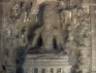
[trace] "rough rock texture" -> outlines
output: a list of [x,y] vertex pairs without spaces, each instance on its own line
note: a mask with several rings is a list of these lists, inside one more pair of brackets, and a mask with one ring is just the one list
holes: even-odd
[[[96,42],[95,37],[95,27],[96,21],[95,23],[96,14],[96,10],[95,4],[96,4],[95,0],[61,0],[58,2],[55,0],[30,0],[12,0],[8,1],[3,0],[5,1],[0,1],[0,26],[0,73],[18,73],[20,72],[16,72],[19,68],[16,67],[21,67],[23,61],[19,61],[25,59],[21,57],[24,56],[25,56],[26,52],[31,48],[30,53],[32,53],[32,51],[37,50],[39,49],[40,53],[43,52],[47,51],[48,53],[55,50],[56,54],[58,50],[62,55],[62,52],[66,52],[70,59],[69,63],[73,66],[72,69],[72,73],[95,73],[96,71],[96,51],[95,47]],[[3,14],[2,12],[3,10]]]

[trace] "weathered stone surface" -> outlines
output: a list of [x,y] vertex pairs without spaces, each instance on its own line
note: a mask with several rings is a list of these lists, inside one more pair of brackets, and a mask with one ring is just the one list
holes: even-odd
[[[14,0],[10,1],[4,0],[5,1],[0,1],[0,11],[0,38],[0,70],[1,72],[0,73],[2,73],[2,71],[6,71],[8,73],[16,73],[16,69],[18,69],[17,67],[22,67],[23,63],[20,63],[23,61],[20,61],[21,59],[24,60],[28,50],[31,54],[35,54],[32,52],[39,53],[48,53],[50,54],[55,53],[56,55],[61,54],[65,56],[65,53],[64,55],[65,51],[69,58],[69,62],[72,67],[72,72],[74,73],[78,73],[78,70],[79,69],[79,71],[83,71],[80,73],[91,73],[92,71],[95,72],[96,70],[96,59],[95,42],[96,44],[95,35],[95,17],[96,19],[95,12],[96,14],[95,7],[95,0],[62,0],[59,2],[56,1],[58,0],[46,0],[48,1],[42,0]],[[78,69],[76,71],[75,66],[79,68]],[[19,59],[19,63],[18,63],[18,59]],[[28,60],[27,57],[26,60]],[[16,66],[17,63],[18,65]],[[1,24],[2,22],[2,26]],[[23,59],[22,57],[23,55]]]
[[54,69],[53,72],[58,72],[58,69],[62,69],[60,71],[61,73],[65,72],[66,73],[70,73],[71,69],[71,66],[68,62],[68,56],[63,56],[61,55],[57,56],[54,54],[49,54],[51,55],[47,54],[42,54],[36,55],[37,54],[33,55],[27,55],[26,60],[23,67],[24,67],[24,69],[25,73],[28,72],[28,73],[32,73],[33,72],[34,73],[36,71],[33,71],[37,68],[39,71],[37,72],[42,73],[42,69],[45,69],[46,71],[46,73],[50,73],[50,69]]

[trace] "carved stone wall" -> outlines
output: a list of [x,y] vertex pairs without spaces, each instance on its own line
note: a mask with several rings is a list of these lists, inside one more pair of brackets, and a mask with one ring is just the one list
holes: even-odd
[[[69,56],[70,60],[70,64],[74,65],[76,61],[77,63],[78,53],[76,52],[80,51],[80,58],[79,58],[82,63],[80,63],[80,67],[83,71],[83,73],[92,73],[90,72],[96,73],[96,45],[96,39],[95,41],[96,32],[95,34],[96,28],[96,24],[95,20],[96,16],[96,4],[95,0],[62,0],[61,2],[61,6],[60,8],[56,8],[62,11],[60,17],[61,17],[60,22],[62,23],[62,28],[61,26],[58,30],[54,30],[53,27],[57,28],[58,24],[57,24],[59,21],[55,22],[55,20],[60,20],[54,18],[55,12],[54,10],[53,15],[54,13],[53,18],[50,18],[50,13],[52,12],[45,11],[45,17],[48,17],[48,22],[52,21],[56,23],[56,27],[51,25],[50,26],[50,27],[46,25],[40,25],[41,22],[37,23],[38,20],[36,15],[38,14],[39,10],[39,6],[43,4],[45,2],[52,1],[52,0],[47,0],[48,1],[42,0],[34,0],[36,1],[30,0],[17,0],[7,1],[3,0],[5,1],[0,1],[0,16],[3,16],[1,17],[0,18],[0,43],[0,69],[1,73],[5,72],[10,73],[16,73],[16,58],[17,54],[16,53],[18,49],[26,48],[26,49],[31,49],[35,46],[37,48],[36,46],[38,41],[42,36],[44,44],[47,45],[48,49],[50,46],[52,49],[51,44],[53,47],[53,41],[55,36],[55,43],[57,39],[59,43],[60,46],[62,42],[63,44],[65,45],[62,47],[66,48],[66,51]],[[12,72],[9,72],[7,68],[12,69]],[[39,43],[40,48],[39,46],[40,49],[44,49],[44,45],[42,48]],[[62,41],[63,37],[60,36],[64,36],[64,42],[63,42]],[[48,27],[53,29],[51,30],[52,29],[45,30],[46,27],[46,29],[49,28]],[[53,9],[50,9],[51,6],[49,6],[49,11]],[[43,19],[43,20],[47,22],[46,18]],[[8,65],[11,65],[11,68],[8,67]],[[17,15],[16,13],[15,10],[17,10]],[[31,39],[27,39],[27,37],[28,37]],[[55,1],[57,0],[53,0],[54,3],[54,1],[57,2]],[[48,12],[49,14],[48,16],[47,16]],[[34,39],[33,37],[32,35],[34,35]],[[36,28],[39,27],[39,29]],[[29,34],[30,32],[31,34],[31,35]],[[3,10],[3,15],[2,13]],[[36,35],[33,34],[35,33]],[[52,38],[53,40],[50,39]],[[17,9],[15,8],[17,7]],[[43,30],[42,28],[43,26]],[[26,36],[27,34],[28,36]],[[27,46],[27,48],[25,47]],[[39,35],[39,38],[38,37]],[[40,43],[40,40],[39,41]],[[55,44],[56,46],[56,43]]]

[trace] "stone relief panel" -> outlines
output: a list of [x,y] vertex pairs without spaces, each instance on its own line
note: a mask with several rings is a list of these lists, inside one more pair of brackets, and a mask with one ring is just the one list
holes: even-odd
[[[3,47],[7,51],[3,53],[6,53],[5,59],[8,56],[6,62],[7,64],[4,63],[4,68],[6,68],[6,71],[7,73],[26,73],[27,71],[28,73],[32,73],[32,70],[30,69],[35,68],[35,64],[38,66],[42,64],[44,67],[48,64],[44,64],[41,63],[43,62],[42,58],[45,60],[47,59],[50,59],[48,61],[43,61],[47,63],[47,62],[49,63],[49,66],[51,62],[53,62],[50,58],[57,59],[56,61],[56,63],[58,63],[58,57],[59,59],[64,61],[64,63],[69,63],[65,68],[62,65],[62,69],[64,68],[64,73],[67,73],[67,71],[65,71],[65,69],[67,69],[67,66],[68,66],[69,71],[68,73],[91,73],[91,66],[93,65],[91,64],[92,54],[91,54],[92,46],[91,45],[92,43],[91,43],[92,36],[91,36],[91,19],[92,19],[91,14],[93,13],[91,12],[91,8],[89,4],[91,2],[83,0],[74,2],[75,0],[17,0],[16,2],[15,0],[6,3],[3,5],[5,8],[4,8],[4,18],[3,18],[3,25],[2,25],[2,41],[3,41]],[[58,70],[58,73],[63,73],[63,72],[60,71],[63,71],[63,70]],[[41,73],[45,73],[44,69],[42,69]],[[66,56],[68,59],[67,62],[65,62],[66,60],[65,59]],[[5,66],[5,65],[10,65],[11,67],[9,68],[9,66]],[[37,58],[38,60],[35,60],[34,57]],[[33,61],[36,61],[35,64],[33,64],[34,62]],[[42,61],[39,62],[39,60],[42,60]],[[52,65],[55,64],[55,60],[54,63]],[[32,65],[34,65],[32,68]],[[28,65],[30,64],[31,66]],[[5,4],[6,6],[4,6]],[[31,60],[30,58],[32,58]],[[60,63],[60,65],[62,64]],[[43,66],[41,66],[43,68]],[[12,69],[14,67],[14,69]],[[11,69],[11,71],[9,71]],[[49,68],[50,66],[48,67]],[[6,44],[6,46],[5,45]]]

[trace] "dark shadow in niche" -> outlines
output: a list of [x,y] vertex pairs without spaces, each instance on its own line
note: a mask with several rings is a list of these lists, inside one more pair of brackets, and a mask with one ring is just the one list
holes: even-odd
[[38,39],[37,44],[38,49],[39,48],[43,45],[43,41],[41,35]]
[[[35,53],[37,51],[39,52],[40,51],[40,48],[43,45],[43,41],[41,35],[38,37],[35,47],[32,47],[28,50],[29,53],[31,51],[32,53]],[[31,50],[32,50],[32,51]]]
[[26,56],[27,52],[26,54],[27,51],[26,48],[21,47],[17,49],[16,60],[16,73],[24,73],[23,66]]
[[35,31],[42,27],[42,25],[39,25],[38,22],[33,25],[35,26],[30,27],[28,30],[27,38],[29,43],[32,42],[32,41],[34,38],[36,34]]
[[53,40],[53,48],[56,48],[57,50],[57,45],[55,37]]
[[6,72],[6,66],[5,65],[1,65],[2,69],[2,70]]
[[59,54],[57,53],[64,52],[64,54],[66,54],[65,49],[63,46],[63,45],[58,44],[56,39],[54,37],[53,40],[53,47],[55,51],[58,51],[55,53]]
[[43,45],[43,41],[41,35],[40,35],[37,40],[37,42],[35,46],[36,47],[33,47],[29,48],[29,49],[27,53],[34,54],[39,54],[42,46]]

